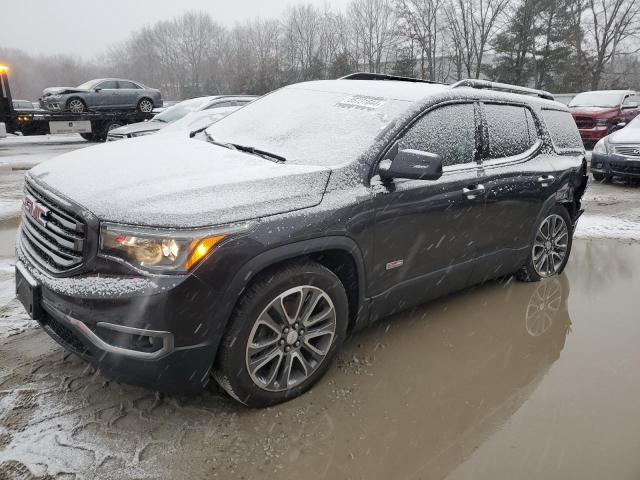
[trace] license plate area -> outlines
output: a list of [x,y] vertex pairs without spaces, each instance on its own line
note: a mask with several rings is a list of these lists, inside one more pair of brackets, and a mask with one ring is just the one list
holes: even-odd
[[37,320],[42,318],[42,311],[40,301],[40,286],[38,283],[28,271],[26,271],[23,265],[18,263],[15,270],[16,297],[20,301],[31,318]]

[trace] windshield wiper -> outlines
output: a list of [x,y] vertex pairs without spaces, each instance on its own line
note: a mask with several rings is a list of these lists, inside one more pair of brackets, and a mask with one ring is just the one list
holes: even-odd
[[[230,149],[244,152],[259,156],[268,159],[272,159],[281,163],[286,162],[286,158],[282,156],[252,147],[238,144],[221,142],[216,141],[211,135],[205,132],[208,141],[213,144],[219,146]],[[209,127],[205,127],[189,133],[191,138],[201,132],[207,129]]]

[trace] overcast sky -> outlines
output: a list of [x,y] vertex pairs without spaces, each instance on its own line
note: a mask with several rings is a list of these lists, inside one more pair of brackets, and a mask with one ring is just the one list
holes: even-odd
[[31,53],[75,53],[85,57],[104,51],[108,46],[125,38],[128,34],[144,25],[171,18],[187,10],[201,10],[209,12],[220,23],[230,26],[236,21],[258,17],[279,17],[287,6],[299,3],[311,3],[320,6],[327,3],[337,8],[344,8],[349,0],[302,0],[298,2],[294,0],[105,0],[0,0],[0,16],[3,20],[0,29],[0,46],[22,49]]

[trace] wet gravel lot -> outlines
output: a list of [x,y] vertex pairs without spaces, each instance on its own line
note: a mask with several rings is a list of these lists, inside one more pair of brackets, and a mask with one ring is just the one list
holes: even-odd
[[[462,292],[382,321],[351,338],[326,376],[311,392],[284,405],[258,411],[241,407],[215,390],[195,398],[168,397],[136,387],[113,383],[53,342],[44,332],[29,325],[12,296],[12,241],[16,223],[10,216],[0,222],[0,328],[0,383],[0,479],[9,478],[128,478],[451,479],[636,479],[640,477],[640,368],[640,324],[633,301],[640,285],[640,186],[591,184],[586,199],[585,226],[579,232],[567,270],[562,276],[531,284],[505,279]],[[8,204],[19,197],[20,171],[0,172],[0,198]],[[14,150],[0,150],[0,162]]]

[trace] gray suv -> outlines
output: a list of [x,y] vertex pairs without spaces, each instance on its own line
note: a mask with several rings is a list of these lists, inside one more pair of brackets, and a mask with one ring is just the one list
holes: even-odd
[[44,90],[40,103],[41,108],[51,111],[66,111],[78,114],[91,110],[124,109],[135,109],[141,112],[149,113],[155,108],[162,107],[162,99],[160,91],[130,80],[108,78],[110,79],[97,79],[88,81],[76,87],[52,87]]

